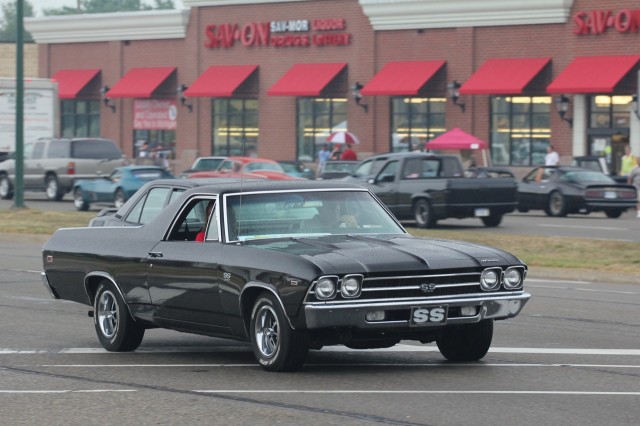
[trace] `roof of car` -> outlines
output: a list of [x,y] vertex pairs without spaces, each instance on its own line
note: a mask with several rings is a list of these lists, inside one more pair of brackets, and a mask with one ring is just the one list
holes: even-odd
[[381,154],[376,155],[368,158],[368,159],[381,157],[390,158],[415,157],[435,157],[439,158],[446,157],[457,157],[456,155],[448,154],[437,154],[429,152],[413,151],[411,152],[392,152]]
[[348,189],[355,189],[362,190],[366,189],[362,185],[332,181],[297,180],[289,181],[283,181],[259,179],[210,179],[208,183],[204,183],[198,186],[198,191],[221,194],[226,193],[251,192],[299,190],[309,190]]

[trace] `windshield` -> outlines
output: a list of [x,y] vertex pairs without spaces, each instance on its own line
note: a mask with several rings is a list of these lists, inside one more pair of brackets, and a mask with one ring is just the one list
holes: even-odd
[[611,184],[615,183],[615,181],[601,172],[593,171],[586,171],[571,171],[564,174],[561,178],[561,180],[568,180],[576,182],[596,182],[600,183]]
[[235,194],[226,196],[228,233],[230,241],[244,241],[257,239],[349,234],[405,234],[404,230],[394,219],[376,200],[369,192],[356,190],[337,191],[315,190],[311,191],[279,192],[255,194]]

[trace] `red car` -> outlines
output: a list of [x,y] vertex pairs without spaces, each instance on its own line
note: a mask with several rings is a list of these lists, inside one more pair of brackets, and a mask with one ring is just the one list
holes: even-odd
[[263,158],[245,157],[229,157],[223,161],[217,169],[213,171],[205,171],[193,173],[188,178],[205,178],[228,177],[236,177],[265,179],[276,180],[299,180],[303,179],[286,174],[281,165],[275,161]]

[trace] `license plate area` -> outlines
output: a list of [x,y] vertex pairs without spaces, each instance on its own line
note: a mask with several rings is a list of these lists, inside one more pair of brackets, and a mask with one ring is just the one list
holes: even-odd
[[476,217],[486,217],[490,216],[490,210],[487,208],[476,208],[474,211],[475,218]]
[[617,193],[614,191],[605,191],[604,196],[605,199],[613,199],[617,198]]
[[437,326],[446,324],[448,315],[448,305],[442,305],[440,306],[417,306],[411,307],[410,320],[410,326],[420,327],[425,326]]

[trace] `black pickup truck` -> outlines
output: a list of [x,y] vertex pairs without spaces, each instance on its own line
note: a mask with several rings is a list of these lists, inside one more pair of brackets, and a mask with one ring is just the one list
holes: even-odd
[[501,223],[503,215],[515,210],[517,203],[517,183],[512,174],[504,169],[494,169],[486,168],[476,177],[466,177],[460,159],[453,155],[436,155],[426,153],[414,152],[383,154],[371,157],[359,164],[352,175],[344,180],[361,183],[376,194],[399,220],[415,220],[418,227],[433,228],[439,219],[479,217],[486,227],[496,227]]

